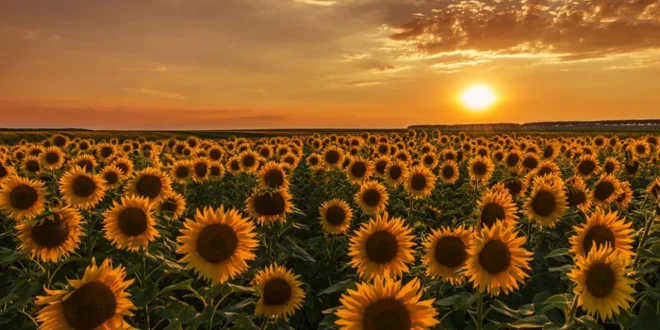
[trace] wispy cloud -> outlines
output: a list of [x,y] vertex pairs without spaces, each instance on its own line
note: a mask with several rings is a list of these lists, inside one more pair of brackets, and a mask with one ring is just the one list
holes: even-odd
[[182,100],[186,100],[187,98],[181,94],[169,92],[148,88],[129,88],[128,87],[124,88],[124,92],[139,94],[147,96],[151,96],[161,98],[165,98]]
[[331,6],[336,4],[338,2],[331,0],[295,0],[295,2],[307,4],[311,5],[324,6]]
[[371,81],[367,81],[362,80],[358,81],[354,81],[349,84],[356,87],[366,87],[371,86],[380,85],[384,83],[383,81],[375,81],[377,80]]
[[20,38],[24,40],[34,40],[38,38],[41,32],[41,30],[39,29],[30,29],[23,32]]

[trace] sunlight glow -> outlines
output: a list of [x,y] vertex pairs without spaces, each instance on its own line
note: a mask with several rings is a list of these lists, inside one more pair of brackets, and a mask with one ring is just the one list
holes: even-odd
[[484,110],[495,102],[496,96],[494,92],[486,85],[478,84],[480,85],[471,85],[468,89],[464,91],[460,98],[463,104],[468,108],[472,110]]

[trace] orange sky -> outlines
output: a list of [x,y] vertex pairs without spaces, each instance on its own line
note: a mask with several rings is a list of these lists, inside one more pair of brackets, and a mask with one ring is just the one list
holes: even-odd
[[[414,124],[660,118],[660,0],[610,1],[558,1],[546,0],[508,1],[388,0],[92,0],[60,1],[0,0],[0,123],[0,127],[77,127],[103,129],[204,129],[326,127],[349,128],[403,127]],[[475,82],[489,84],[499,95],[498,103],[486,112],[468,112],[457,100],[460,92]]]

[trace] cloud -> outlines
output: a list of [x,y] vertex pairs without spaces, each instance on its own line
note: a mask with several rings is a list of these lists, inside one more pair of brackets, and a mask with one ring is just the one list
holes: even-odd
[[407,70],[412,69],[412,66],[406,65],[400,65],[400,66],[388,64],[384,64],[370,70],[372,73],[381,74],[389,74],[396,73]]
[[34,40],[38,38],[41,32],[41,30],[39,29],[30,29],[23,32],[20,38],[24,40]]
[[618,65],[614,65],[604,68],[607,70],[629,70],[647,68],[653,66],[660,65],[660,59],[649,59],[645,60],[640,60],[625,64]]
[[357,80],[359,81],[355,81],[348,83],[352,86],[359,87],[366,87],[371,86],[380,85],[384,83],[383,81],[373,80],[369,81],[365,80]]
[[182,100],[186,100],[187,98],[180,94],[162,91],[154,89],[148,88],[129,88],[127,87],[123,89],[126,92],[145,95],[146,96],[151,96],[161,98],[165,98]]
[[337,3],[335,2],[337,1],[327,0],[295,0],[295,2],[307,4],[311,5],[324,6],[331,6]]
[[630,53],[660,48],[660,2],[656,0],[597,1],[587,0],[564,1],[548,0],[487,0],[483,1],[467,0],[451,3],[428,14],[416,14],[407,22],[398,26],[396,32],[390,35],[391,40],[407,43],[413,47],[415,52],[426,54],[435,54],[463,50],[511,55],[520,54],[553,54],[561,60],[572,61],[605,57],[614,54]]

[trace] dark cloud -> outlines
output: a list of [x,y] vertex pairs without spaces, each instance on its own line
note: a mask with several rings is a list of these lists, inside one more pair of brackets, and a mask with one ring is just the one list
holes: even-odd
[[409,21],[399,26],[399,31],[390,38],[399,41],[413,41],[420,52],[432,54],[461,50],[489,51],[506,54],[537,53],[552,53],[566,60],[577,60],[660,48],[660,0],[606,1],[579,0],[575,1],[539,0],[516,1],[506,0],[504,1],[465,1],[455,2],[444,7],[432,10],[430,14],[414,14]]

